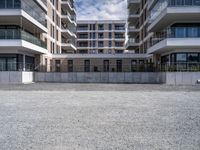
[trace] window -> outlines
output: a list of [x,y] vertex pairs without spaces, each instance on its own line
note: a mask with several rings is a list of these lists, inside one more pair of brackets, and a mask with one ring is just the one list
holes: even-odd
[[85,60],[84,63],[84,71],[86,72],[90,72],[90,60]]
[[112,30],[112,24],[109,24],[109,30]]
[[103,33],[99,33],[98,36],[99,39],[103,39],[104,37]]
[[105,25],[101,24],[98,26],[98,30],[104,30],[104,26]]
[[68,72],[73,72],[73,60],[68,60]]
[[55,60],[55,66],[56,70],[54,71],[59,72],[60,72],[61,63],[60,60]]
[[186,53],[181,53],[183,54],[180,53],[178,54],[176,54],[176,61],[179,62],[186,62],[187,61],[187,57]]
[[98,43],[98,47],[104,47],[104,42],[103,41],[99,41]]
[[104,72],[109,72],[109,60],[104,60]]
[[122,72],[122,60],[117,60],[116,64],[117,66],[117,72]]
[[113,33],[109,32],[109,39],[112,39],[112,34]]
[[6,1],[5,3],[6,0],[1,0],[0,4],[0,8],[5,8]]
[[199,57],[198,53],[189,53],[188,56],[188,62],[199,62]]
[[13,0],[7,0],[7,8],[13,8]]
[[112,47],[112,41],[109,41],[109,47]]

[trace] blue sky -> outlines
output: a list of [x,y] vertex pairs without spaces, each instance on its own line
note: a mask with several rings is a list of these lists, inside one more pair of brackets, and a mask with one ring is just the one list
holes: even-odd
[[94,20],[108,20],[112,19],[116,20],[118,19],[122,19],[126,20],[127,12],[127,0],[75,0],[76,4],[77,14],[77,19],[80,20],[89,20],[87,19]]

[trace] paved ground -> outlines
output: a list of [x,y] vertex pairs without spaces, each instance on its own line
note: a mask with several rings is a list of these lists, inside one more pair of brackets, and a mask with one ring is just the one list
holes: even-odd
[[200,150],[200,87],[179,87],[159,85],[121,85],[69,84],[43,84],[25,85],[0,85],[0,150],[93,150],[163,150],[167,149],[172,150]]

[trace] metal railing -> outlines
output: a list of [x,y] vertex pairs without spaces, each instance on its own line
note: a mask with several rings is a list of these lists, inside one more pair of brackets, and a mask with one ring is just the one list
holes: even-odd
[[161,64],[159,65],[151,63],[140,64],[128,65],[68,65],[63,68],[62,64],[56,66],[52,66],[48,65],[48,66],[39,65],[37,66],[33,64],[29,63],[25,63],[25,67],[23,62],[13,63],[8,63],[0,62],[0,71],[30,71],[47,72],[48,68],[51,69],[48,71],[53,72],[200,72],[200,63],[181,63],[165,64]]

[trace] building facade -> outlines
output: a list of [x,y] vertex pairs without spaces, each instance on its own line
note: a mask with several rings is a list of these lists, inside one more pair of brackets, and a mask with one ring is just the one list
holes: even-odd
[[86,21],[78,21],[77,24],[77,43],[78,53],[91,54],[107,54],[124,53],[125,49],[125,29],[126,21],[122,20],[96,21],[98,20],[94,21],[88,20]]
[[183,69],[189,66],[193,66],[198,63],[200,63],[200,30],[199,26],[200,14],[199,8],[200,8],[200,0],[128,0],[128,8],[129,12],[128,19],[128,32],[129,40],[126,45],[127,49],[132,50],[136,53],[143,54],[147,54],[147,59],[151,58],[151,61],[157,64],[172,65],[179,65]]
[[76,11],[74,7],[74,0],[2,0],[0,3],[0,71],[32,71],[36,70],[41,71],[51,71],[52,66],[56,64],[52,60],[54,54],[76,53],[77,50],[76,45]]

